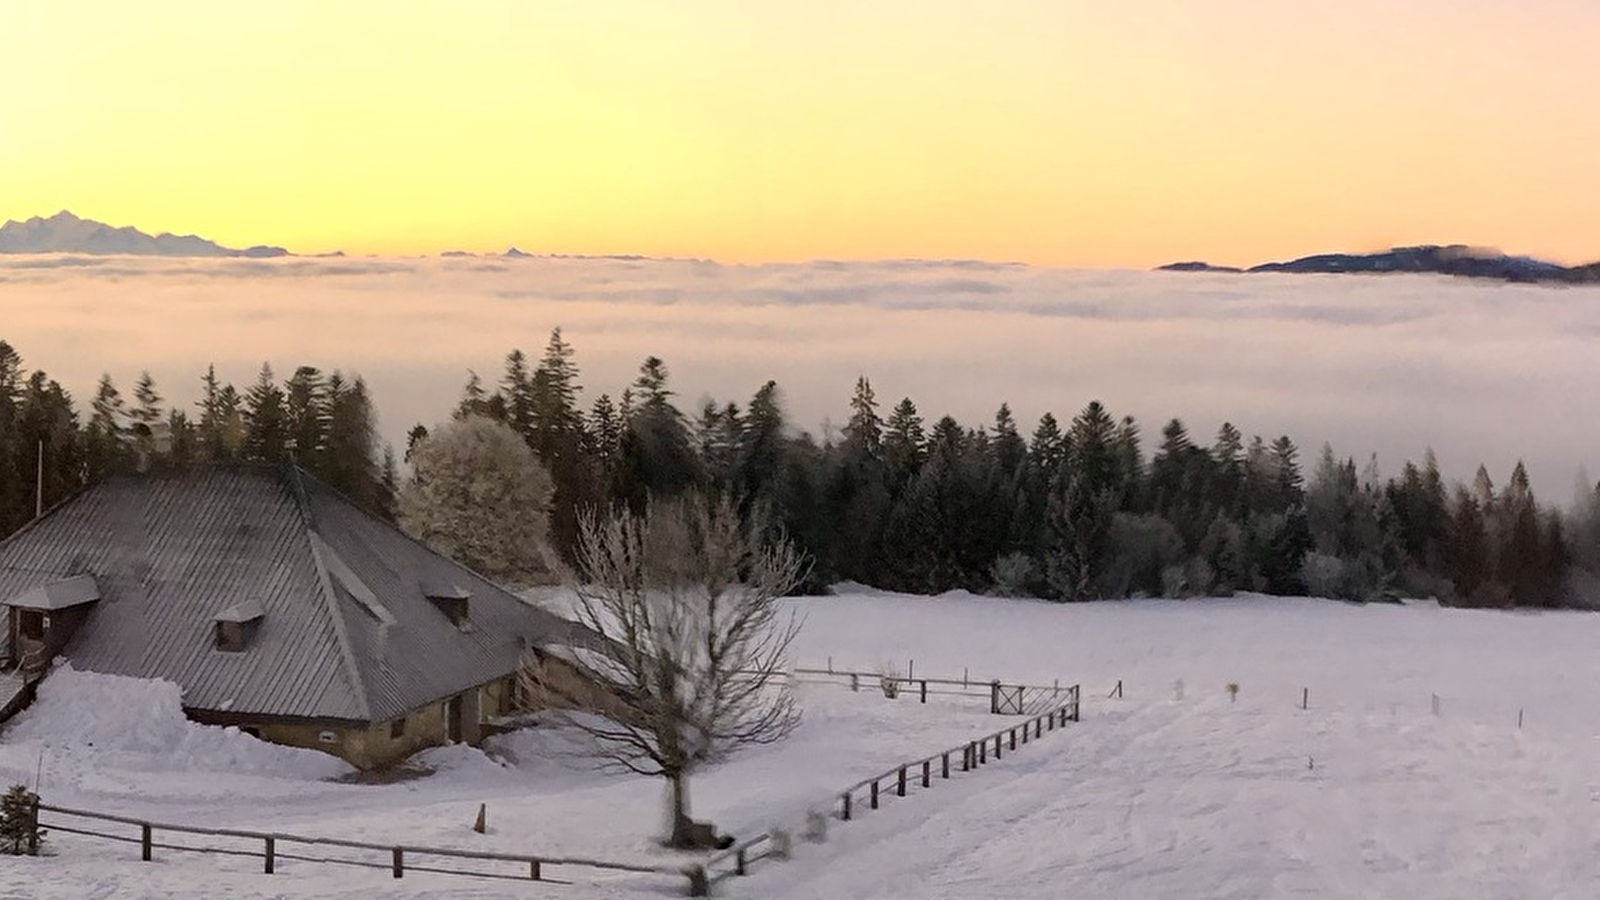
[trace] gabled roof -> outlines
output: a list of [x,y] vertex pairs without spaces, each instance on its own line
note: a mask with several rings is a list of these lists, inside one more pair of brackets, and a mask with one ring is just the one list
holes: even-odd
[[84,574],[50,581],[13,598],[0,597],[0,605],[29,609],[48,611],[59,610],[97,601],[101,598],[100,590],[93,576]]
[[[182,686],[187,708],[237,713],[380,722],[514,672],[524,647],[564,643],[580,630],[426,548],[301,471],[288,469],[202,468],[172,473],[112,477],[78,494],[0,545],[0,598],[30,595],[74,576],[91,576],[101,599],[65,651],[75,667],[104,673],[169,679]],[[258,632],[245,653],[215,650],[213,628],[223,618],[260,619]],[[442,583],[470,595],[472,630],[459,629],[423,592]]]

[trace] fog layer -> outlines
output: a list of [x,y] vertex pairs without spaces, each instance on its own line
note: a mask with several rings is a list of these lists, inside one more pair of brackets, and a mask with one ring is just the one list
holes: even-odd
[[1046,410],[1065,420],[1094,398],[1141,421],[1150,451],[1167,419],[1179,416],[1199,439],[1229,420],[1247,434],[1292,436],[1309,460],[1324,441],[1361,461],[1375,452],[1385,473],[1433,446],[1449,476],[1466,477],[1483,461],[1499,485],[1519,457],[1528,463],[1537,492],[1564,502],[1581,465],[1595,462],[1600,423],[1590,386],[1600,383],[1600,289],[1509,285],[1424,276],[1228,275],[1067,270],[960,261],[728,266],[703,261],[546,258],[171,260],[120,257],[0,256],[0,338],[59,381],[85,406],[99,373],[110,372],[127,394],[140,369],[149,369],[169,403],[191,404],[208,363],[243,390],[266,360],[284,377],[301,363],[362,374],[373,390],[385,439],[401,446],[408,427],[446,418],[470,369],[495,382],[512,346],[537,357],[557,325],[577,350],[586,404],[601,392],[620,393],[647,354],[664,357],[686,412],[708,397],[742,403],[768,378],[779,382],[794,426],[821,436],[844,419],[856,375],[869,376],[885,409],[909,395],[929,419],[948,412],[968,426],[986,425],[1004,400],[1027,428]]

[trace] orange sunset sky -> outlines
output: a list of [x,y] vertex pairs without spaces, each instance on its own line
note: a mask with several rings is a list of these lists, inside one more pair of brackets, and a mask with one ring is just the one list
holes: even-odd
[[213,0],[3,0],[0,16],[0,220],[71,211],[117,225],[200,234],[230,245],[277,243],[298,252],[417,253],[452,249],[697,256],[739,261],[904,257],[975,257],[1080,266],[1147,266],[1191,257],[1236,265],[1315,252],[1461,240],[1573,262],[1600,259],[1600,51],[1600,4],[1589,0],[1150,0],[1018,2],[540,2],[533,0],[230,3]]

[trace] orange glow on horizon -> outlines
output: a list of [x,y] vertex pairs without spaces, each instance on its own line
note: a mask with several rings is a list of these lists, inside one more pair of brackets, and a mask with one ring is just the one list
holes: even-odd
[[825,258],[962,257],[1069,265],[1142,267],[1185,258],[1240,265],[1316,252],[1431,242],[1484,243],[1573,263],[1600,259],[1600,184],[1590,162],[1600,139],[1600,58],[1588,45],[1600,28],[1600,6],[1578,0],[1469,5],[1447,0],[1359,0],[1319,9],[1267,0],[959,3],[934,0],[847,4],[457,2],[339,3],[287,0],[268,9],[198,0],[12,0],[0,8],[0,82],[12,86],[0,110],[0,220],[69,210],[113,224],[200,234],[228,245],[281,244],[296,252],[433,253],[449,249],[712,257],[731,262]]

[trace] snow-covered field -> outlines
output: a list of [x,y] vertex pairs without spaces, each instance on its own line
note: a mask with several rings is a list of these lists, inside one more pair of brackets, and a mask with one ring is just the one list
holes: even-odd
[[[1263,598],[1058,605],[957,596],[927,599],[853,591],[842,596],[791,601],[804,618],[796,659],[870,670],[915,661],[916,673],[1084,684],[1084,720],[1001,761],[832,828],[826,845],[799,844],[794,858],[717,885],[719,895],[750,898],[1363,897],[1594,897],[1600,889],[1600,615],[1573,613],[1526,614]],[[462,747],[429,752],[433,776],[381,786],[334,782],[340,763],[174,720],[176,697],[158,685],[119,686],[68,673],[0,735],[0,779],[40,781],[45,801],[171,821],[391,842],[652,862],[680,860],[651,846],[659,821],[660,785],[589,771],[559,734],[537,728],[496,740],[489,756]],[[791,825],[855,779],[1003,726],[978,699],[886,700],[876,691],[805,685],[806,722],[787,743],[750,751],[700,775],[692,790],[696,814],[740,834]],[[551,869],[574,886],[472,880],[286,862],[270,877],[252,860],[158,851],[156,863],[137,862],[138,847],[55,834],[48,859],[0,859],[0,898],[632,897],[680,893],[680,881],[633,875],[596,882],[585,872]],[[488,803],[488,835],[469,829],[480,802]],[[1120,678],[1124,697],[1106,697]]]

